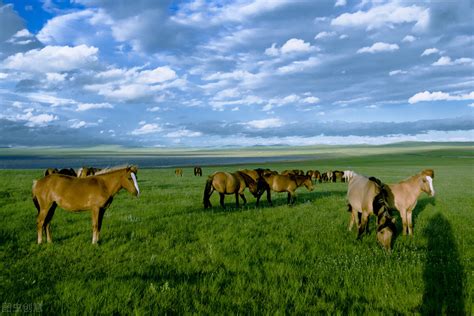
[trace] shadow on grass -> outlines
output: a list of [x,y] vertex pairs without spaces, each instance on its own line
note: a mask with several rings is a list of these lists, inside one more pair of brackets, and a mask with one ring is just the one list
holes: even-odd
[[425,287],[422,305],[420,310],[423,315],[465,315],[466,313],[464,302],[465,300],[465,294],[464,287],[466,283],[464,268],[462,266],[450,223],[442,214],[438,213],[430,219],[426,228],[422,233],[427,237],[428,241],[426,261],[424,267],[423,276]]

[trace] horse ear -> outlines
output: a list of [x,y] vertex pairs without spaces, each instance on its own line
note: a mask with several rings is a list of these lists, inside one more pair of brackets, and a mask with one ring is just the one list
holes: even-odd
[[131,167],[130,165],[127,169],[136,174],[137,174],[138,170],[138,167],[133,165]]
[[434,170],[430,169],[426,169],[422,171],[422,174],[427,176],[431,176],[429,177],[434,178]]

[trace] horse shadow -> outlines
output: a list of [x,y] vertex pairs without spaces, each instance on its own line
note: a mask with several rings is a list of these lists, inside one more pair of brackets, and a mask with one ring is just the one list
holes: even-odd
[[420,312],[424,315],[466,315],[465,302],[467,296],[465,291],[466,283],[466,278],[450,223],[441,213],[437,213],[429,221],[427,226],[422,233],[428,239],[426,260],[424,265],[423,274],[423,278],[425,286],[422,303],[420,307]]

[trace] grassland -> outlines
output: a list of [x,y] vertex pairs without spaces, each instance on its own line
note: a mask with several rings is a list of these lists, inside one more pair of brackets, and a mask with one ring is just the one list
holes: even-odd
[[389,183],[399,181],[427,167],[435,169],[435,199],[422,194],[415,211],[415,236],[411,238],[400,236],[395,241],[393,253],[389,256],[376,243],[373,222],[370,235],[359,241],[346,229],[349,217],[345,204],[346,183],[316,183],[314,192],[298,191],[297,205],[288,207],[285,194],[273,194],[275,206],[270,208],[265,201],[256,209],[254,198],[247,193],[248,205],[236,210],[233,196],[226,197],[228,209],[224,211],[218,205],[218,196],[212,196],[213,210],[203,210],[202,195],[205,178],[191,176],[191,168],[184,168],[184,178],[175,178],[171,169],[143,169],[138,174],[142,195],[137,199],[125,192],[119,193],[105,215],[100,245],[91,245],[91,221],[89,212],[74,214],[58,209],[52,222],[54,244],[36,245],[35,220],[36,212],[30,198],[32,180],[41,176],[42,170],[0,170],[0,300],[2,307],[13,308],[15,304],[42,304],[42,313],[95,313],[146,314],[159,312],[220,314],[225,313],[306,313],[451,314],[472,314],[474,291],[474,237],[473,158],[472,147],[446,148],[431,147],[396,151],[334,156],[301,162],[202,168],[205,175],[217,170],[235,170],[239,168],[267,167],[278,170],[296,167],[303,169],[351,169],[363,174],[374,175]]

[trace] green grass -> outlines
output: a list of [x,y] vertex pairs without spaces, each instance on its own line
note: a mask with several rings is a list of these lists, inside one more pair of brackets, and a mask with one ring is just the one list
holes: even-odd
[[235,170],[239,168],[267,167],[279,170],[291,168],[328,170],[333,169],[351,169],[363,174],[376,176],[388,183],[399,181],[425,168],[435,168],[434,184],[437,194],[434,199],[422,194],[415,210],[415,234],[413,238],[400,236],[396,239],[392,255],[386,254],[376,242],[373,221],[370,235],[357,242],[355,232],[347,232],[348,216],[345,200],[346,183],[316,184],[313,193],[299,188],[297,204],[291,207],[286,205],[286,195],[273,193],[274,207],[269,207],[264,198],[261,208],[255,208],[255,199],[247,192],[248,205],[236,210],[234,196],[226,196],[227,211],[218,206],[218,195],[212,195],[213,210],[203,210],[202,195],[206,177],[193,177],[191,168],[184,168],[184,177],[177,179],[171,169],[140,170],[138,176],[142,194],[138,200],[124,191],[119,193],[105,215],[100,245],[91,245],[91,220],[88,212],[74,214],[58,209],[52,222],[54,244],[36,245],[35,210],[30,198],[32,180],[41,176],[42,170],[6,170],[0,171],[0,299],[2,305],[41,303],[43,313],[96,313],[145,314],[158,312],[219,314],[226,313],[306,313],[449,314],[469,314],[473,313],[474,265],[473,160],[472,149],[432,149],[369,156],[335,158],[301,162],[203,168],[205,176],[217,170]]

